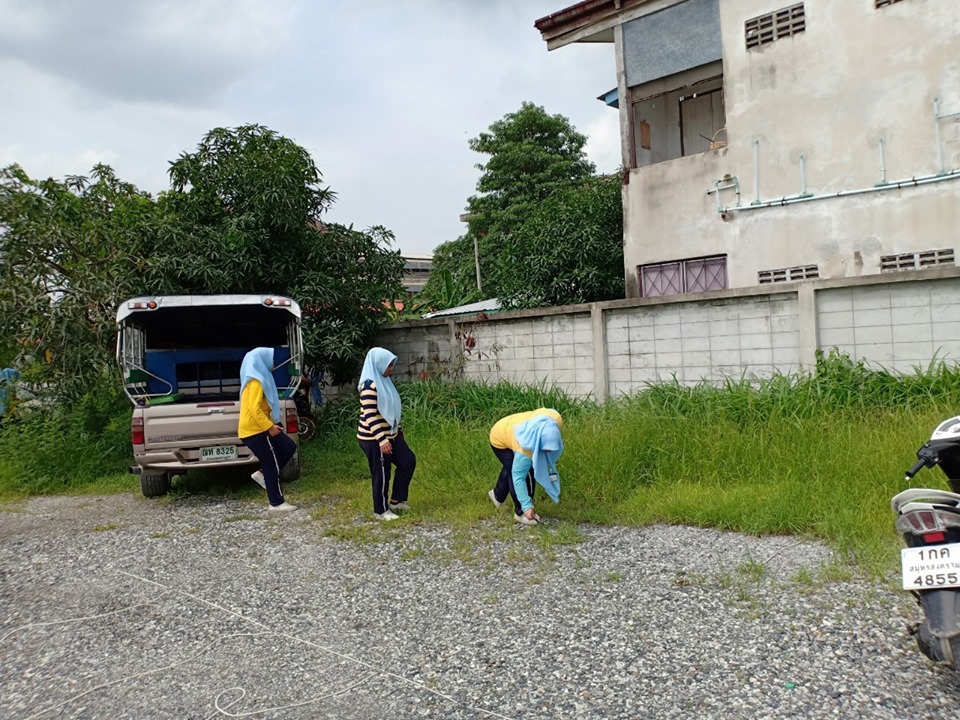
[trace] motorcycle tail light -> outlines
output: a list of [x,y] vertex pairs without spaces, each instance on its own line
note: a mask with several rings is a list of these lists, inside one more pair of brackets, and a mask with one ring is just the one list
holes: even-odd
[[931,510],[917,510],[907,514],[905,517],[915,532],[915,534],[924,534],[928,532],[937,532],[941,530],[941,526],[936,518],[936,514]]
[[945,533],[941,532],[930,532],[922,535],[923,540],[925,544],[941,543],[945,541],[946,537]]
[[287,434],[296,434],[299,430],[299,424],[297,410],[294,408],[287,408],[285,414],[285,422]]

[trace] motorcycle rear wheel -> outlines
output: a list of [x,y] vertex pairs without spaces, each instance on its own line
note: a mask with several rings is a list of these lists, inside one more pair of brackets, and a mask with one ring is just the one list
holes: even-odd
[[930,659],[955,670],[959,668],[958,661],[960,661],[960,637],[949,638],[937,637],[932,634],[927,622],[922,622],[916,631],[917,644],[922,653]]
[[302,442],[306,442],[312,440],[316,433],[316,426],[314,420],[301,414],[298,418],[298,431],[299,437]]

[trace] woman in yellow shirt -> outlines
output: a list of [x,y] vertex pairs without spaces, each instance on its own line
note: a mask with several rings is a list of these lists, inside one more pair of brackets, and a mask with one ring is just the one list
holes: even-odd
[[532,526],[539,523],[539,516],[534,512],[533,503],[535,483],[539,483],[555,502],[559,501],[560,486],[556,463],[563,451],[563,445],[560,433],[563,423],[561,415],[554,409],[542,408],[533,411],[514,414],[501,419],[491,429],[489,437],[492,450],[502,465],[496,486],[487,493],[496,508],[505,502],[508,493],[513,500],[515,522]]
[[260,461],[260,469],[250,476],[267,491],[270,511],[285,512],[296,510],[296,506],[285,502],[279,480],[281,469],[293,458],[298,446],[282,431],[282,409],[273,374],[274,348],[260,347],[252,350],[245,355],[241,365],[241,388],[238,436]]

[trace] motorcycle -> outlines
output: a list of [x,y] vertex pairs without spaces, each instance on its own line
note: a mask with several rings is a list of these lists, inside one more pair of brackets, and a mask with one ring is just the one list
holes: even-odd
[[311,395],[313,388],[313,380],[309,375],[303,374],[299,386],[293,397],[298,414],[298,433],[301,441],[307,442],[313,439],[316,433],[316,423],[311,404]]
[[891,500],[891,507],[897,515],[896,526],[906,545],[901,551],[902,587],[914,594],[926,617],[913,628],[920,650],[930,659],[954,669],[960,669],[960,416],[941,422],[917,453],[918,461],[905,473],[908,481],[923,469],[938,466],[944,473],[952,492],[934,489],[914,488],[899,493]]

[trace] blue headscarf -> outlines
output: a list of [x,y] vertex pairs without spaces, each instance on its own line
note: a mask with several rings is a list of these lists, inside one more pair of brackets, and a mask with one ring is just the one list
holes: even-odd
[[398,393],[391,379],[383,375],[389,366],[397,360],[397,356],[384,348],[374,347],[367,353],[361,373],[357,389],[362,390],[365,382],[372,381],[376,385],[378,413],[391,425],[391,432],[396,432],[399,425],[401,413],[401,401]]
[[241,384],[241,394],[250,380],[255,379],[260,382],[264,396],[270,407],[272,420],[279,424],[282,420],[281,406],[275,380],[272,374],[272,370],[274,359],[274,348],[259,347],[252,350],[245,355],[240,368]]
[[6,413],[7,406],[9,399],[9,386],[20,377],[20,372],[13,368],[5,368],[0,371],[0,417]]
[[[556,463],[563,451],[563,444],[559,426],[553,418],[539,414],[515,427],[514,434],[521,448],[531,452],[534,475],[535,479],[555,502],[559,502],[560,488],[559,475],[556,468]],[[552,479],[551,474],[556,476],[556,480]]]

